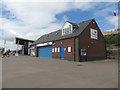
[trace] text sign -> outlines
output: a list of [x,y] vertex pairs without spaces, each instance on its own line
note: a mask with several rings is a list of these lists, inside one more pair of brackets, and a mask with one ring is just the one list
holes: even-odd
[[87,52],[86,49],[81,49],[81,56],[86,56],[87,55],[86,52]]
[[90,37],[93,39],[98,39],[98,34],[97,30],[91,28],[90,31]]

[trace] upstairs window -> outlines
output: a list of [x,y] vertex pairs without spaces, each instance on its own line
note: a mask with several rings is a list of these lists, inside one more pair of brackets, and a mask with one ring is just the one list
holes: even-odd
[[70,34],[72,34],[73,30],[73,25],[71,23],[67,22],[66,21],[62,28],[62,36]]

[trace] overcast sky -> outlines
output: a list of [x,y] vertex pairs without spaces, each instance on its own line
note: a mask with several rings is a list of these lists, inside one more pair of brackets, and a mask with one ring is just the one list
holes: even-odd
[[118,19],[116,15],[116,18],[113,13],[115,8],[117,11],[117,4],[116,2],[116,6],[114,1],[119,1],[117,0],[110,0],[110,2],[102,2],[106,0],[99,0],[99,2],[92,2],[92,0],[70,0],[66,1],[64,0],[60,2],[59,2],[52,0],[54,2],[47,2],[47,0],[43,2],[42,2],[39,0],[4,0],[2,1],[0,0],[0,47],[3,47],[3,40],[6,40],[6,48],[15,49],[16,49],[15,40],[16,35],[18,37],[34,40],[38,39],[40,36],[50,32],[55,31],[61,28],[63,24],[66,20],[77,23],[87,20],[95,18],[96,22],[97,22],[99,27],[100,27],[101,31],[105,31],[113,29],[115,27],[115,23],[118,23]]

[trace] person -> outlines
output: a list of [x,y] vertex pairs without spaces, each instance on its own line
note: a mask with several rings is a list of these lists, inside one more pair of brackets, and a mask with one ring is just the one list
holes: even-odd
[[10,49],[8,50],[6,50],[6,53],[4,49],[2,52],[2,58],[6,57],[4,56],[9,57],[10,55]]
[[7,52],[7,56],[9,57],[10,55],[10,51],[11,53],[10,48]]
[[4,57],[5,51],[3,47],[1,53],[2,55],[2,59]]

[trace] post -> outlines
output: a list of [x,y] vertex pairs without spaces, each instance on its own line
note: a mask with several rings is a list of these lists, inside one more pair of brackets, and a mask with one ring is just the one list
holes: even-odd
[[18,47],[19,39],[17,43],[17,48],[15,56],[19,56],[18,53]]
[[6,40],[4,40],[4,54],[6,51],[5,50]]
[[[114,8],[114,16],[115,18],[117,14],[116,9],[116,3],[115,1]],[[116,31],[117,29],[117,22],[115,22],[115,27],[114,27]]]

